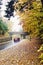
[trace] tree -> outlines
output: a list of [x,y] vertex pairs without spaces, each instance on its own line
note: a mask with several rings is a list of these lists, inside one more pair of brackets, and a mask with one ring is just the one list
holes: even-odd
[[[9,5],[10,6],[10,4],[11,4],[11,8],[13,8],[12,13],[15,9],[18,15],[20,15],[21,19],[23,21],[23,30],[24,30],[24,32],[29,32],[31,37],[33,38],[33,37],[39,37],[40,39],[43,39],[43,0],[19,0],[15,2],[11,0],[10,4]],[[11,4],[12,1],[12,4]]]
[[[42,0],[25,0],[27,1],[22,0],[24,1],[20,0],[19,1],[17,4],[16,2],[15,9],[19,12],[19,14],[23,23],[23,28],[24,32],[29,32],[31,37],[33,38],[34,37],[40,37],[38,38],[43,39],[43,13],[42,8],[43,10],[42,5]],[[16,8],[17,8],[18,9],[16,9]]]
[[0,34],[4,35],[8,30],[7,24],[5,23],[0,19]]
[[42,6],[43,8],[43,0],[41,0]]

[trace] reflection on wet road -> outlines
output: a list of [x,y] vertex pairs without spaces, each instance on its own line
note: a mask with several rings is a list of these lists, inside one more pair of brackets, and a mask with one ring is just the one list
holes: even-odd
[[0,50],[8,49],[9,48],[13,46],[14,46],[20,42],[8,41],[10,42],[6,42],[5,44],[0,45]]

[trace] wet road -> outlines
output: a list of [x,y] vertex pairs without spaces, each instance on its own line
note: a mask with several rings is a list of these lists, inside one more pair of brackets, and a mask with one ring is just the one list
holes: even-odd
[[6,44],[0,44],[0,50],[2,50],[10,48],[14,46],[20,42],[15,42],[12,40],[10,41],[4,43]]

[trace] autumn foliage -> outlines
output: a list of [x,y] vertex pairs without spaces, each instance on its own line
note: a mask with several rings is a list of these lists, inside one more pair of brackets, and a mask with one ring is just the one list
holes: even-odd
[[23,24],[23,28],[24,32],[29,32],[31,37],[39,37],[43,39],[43,9],[42,5],[41,0],[19,0],[18,3],[17,2],[15,8],[18,8],[16,10],[20,16],[21,19]]

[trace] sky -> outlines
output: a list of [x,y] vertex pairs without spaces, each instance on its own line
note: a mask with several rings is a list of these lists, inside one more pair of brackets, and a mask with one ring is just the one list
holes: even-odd
[[[15,17],[11,17],[9,22],[11,21],[11,22],[13,22],[13,24],[11,28],[11,31],[14,32],[16,31],[16,32],[21,32],[22,31],[22,26],[20,25],[19,24],[21,20],[20,20],[20,18],[19,18],[20,16],[19,15],[16,15],[16,11],[14,11],[14,15]],[[10,0],[2,0],[1,13],[0,14],[1,14],[1,16],[6,21],[8,22],[7,18],[4,17],[5,14],[7,14],[5,13],[6,7],[5,5],[9,4],[7,2],[9,2]],[[16,15],[16,16],[15,16]]]

